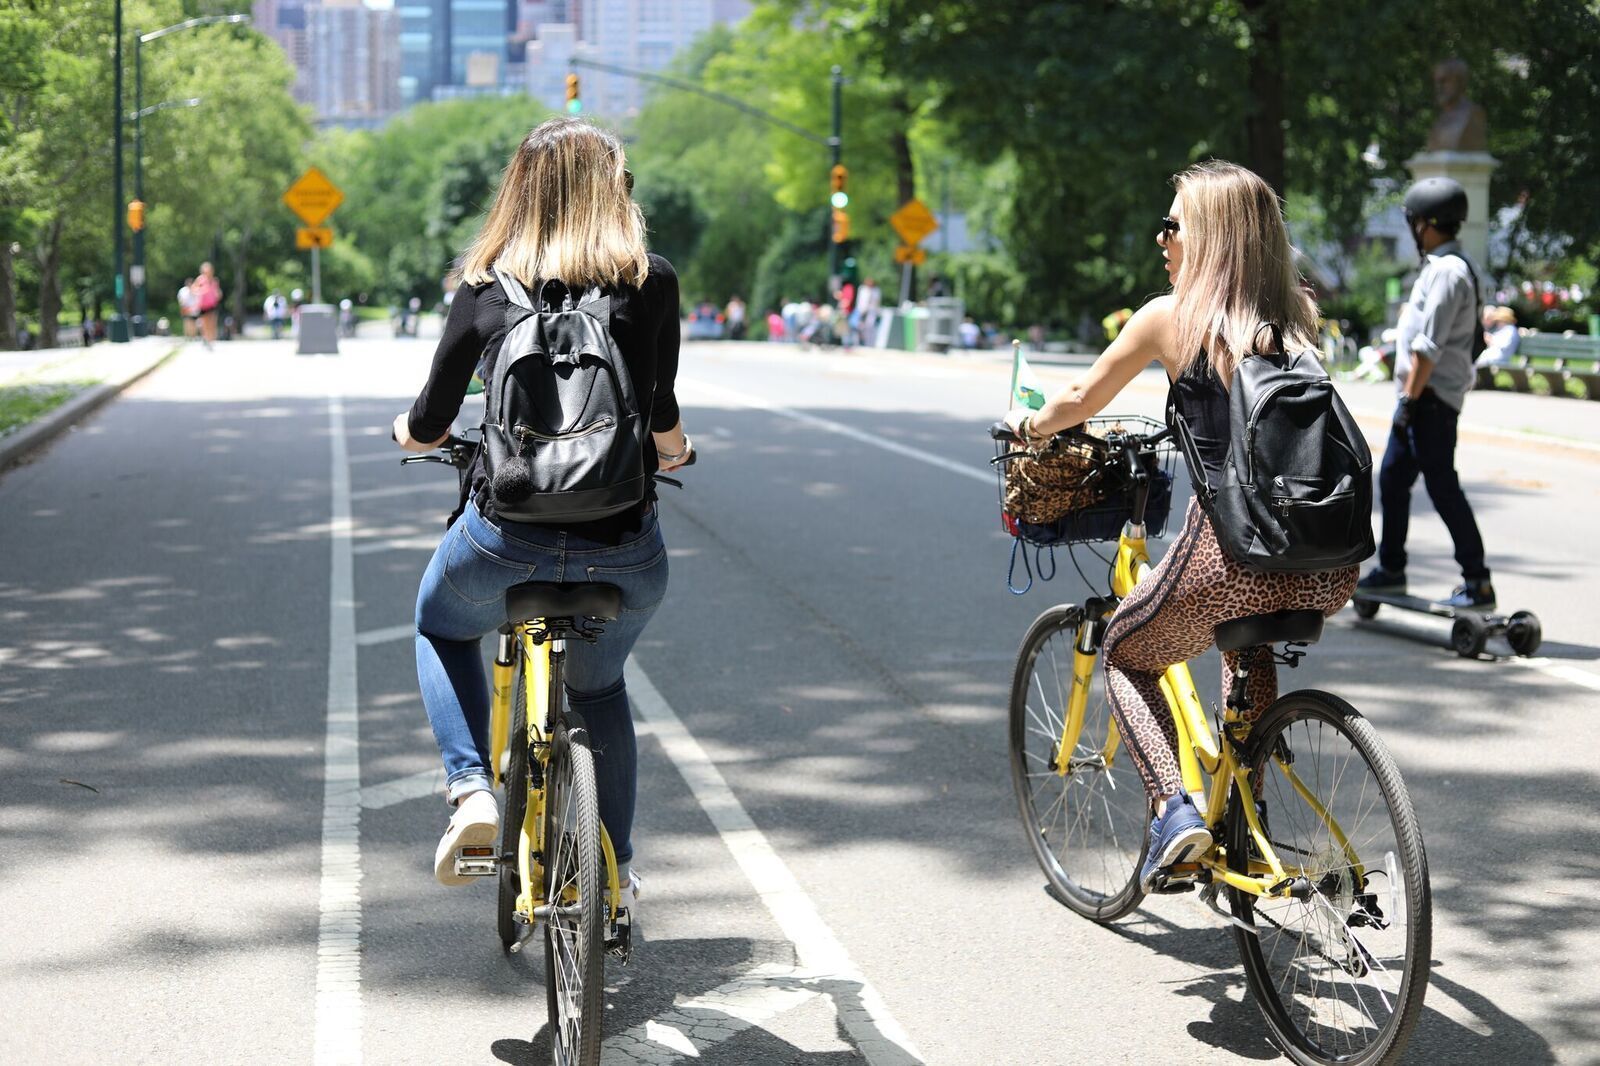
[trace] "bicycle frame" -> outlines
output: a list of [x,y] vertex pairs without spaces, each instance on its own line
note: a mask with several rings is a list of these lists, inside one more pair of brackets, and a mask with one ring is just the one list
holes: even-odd
[[[535,759],[542,770],[548,766],[555,727],[551,711],[556,704],[555,686],[563,675],[559,668],[565,653],[565,640],[536,640],[541,625],[537,620],[516,625],[510,635],[502,635],[501,649],[493,664],[490,730],[492,775],[495,788],[502,786],[502,766],[511,736],[513,687],[517,682],[516,658],[527,664],[520,679],[524,687],[530,767]],[[543,785],[531,788],[519,837],[517,861],[520,889],[515,909],[533,925],[539,908],[550,902],[542,898],[544,842],[543,838],[546,789]],[[601,840],[607,875],[607,900],[613,917],[621,908],[620,882],[613,844],[602,823]]]
[[[1224,744],[1213,731],[1186,662],[1167,667],[1159,686],[1173,716],[1179,740],[1177,751],[1183,785],[1210,826],[1220,825],[1234,788],[1243,796],[1253,796],[1248,767],[1238,761],[1249,726],[1231,705],[1223,713]],[[1072,770],[1072,761],[1062,756],[1075,750],[1084,721],[1091,679],[1099,654],[1098,632],[1120,602],[1150,573],[1151,565],[1143,526],[1129,522],[1122,529],[1112,573],[1113,600],[1098,602],[1105,607],[1103,616],[1082,620],[1074,649],[1073,680],[1054,772],[1063,777]],[[1267,838],[1253,802],[1241,802],[1241,808],[1261,859],[1251,859],[1247,874],[1229,868],[1225,846],[1219,843],[1195,864],[1208,870],[1215,880],[1252,895],[1283,899],[1296,879],[1304,874],[1303,867],[1284,865]],[[1294,789],[1326,825],[1361,878],[1365,870],[1342,829],[1288,764],[1274,753],[1274,761]],[[1100,758],[1108,768],[1117,756],[1122,741],[1115,717],[1111,717]]]

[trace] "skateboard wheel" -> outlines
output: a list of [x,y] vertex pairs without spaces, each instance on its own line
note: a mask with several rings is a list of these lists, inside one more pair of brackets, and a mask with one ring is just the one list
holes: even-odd
[[1379,604],[1371,600],[1353,599],[1352,605],[1358,617],[1364,620],[1369,620],[1375,617],[1379,609]]
[[1461,615],[1455,620],[1451,632],[1451,645],[1458,655],[1469,658],[1475,658],[1482,652],[1488,635],[1487,626],[1482,619],[1474,615]]
[[1506,631],[1507,640],[1513,650],[1518,656],[1527,657],[1534,655],[1542,643],[1542,626],[1536,615],[1527,611],[1517,611],[1508,620]]

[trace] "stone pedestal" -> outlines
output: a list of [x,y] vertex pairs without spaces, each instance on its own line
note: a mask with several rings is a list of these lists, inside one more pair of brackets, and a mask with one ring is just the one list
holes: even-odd
[[328,304],[304,304],[299,309],[298,341],[297,354],[338,354],[337,316],[335,307]]
[[1489,209],[1489,183],[1492,172],[1498,165],[1498,160],[1486,152],[1440,151],[1419,152],[1406,163],[1416,181],[1436,177],[1451,178],[1461,184],[1468,197],[1468,216],[1459,234],[1460,243],[1469,256],[1485,271],[1489,269],[1487,257]]

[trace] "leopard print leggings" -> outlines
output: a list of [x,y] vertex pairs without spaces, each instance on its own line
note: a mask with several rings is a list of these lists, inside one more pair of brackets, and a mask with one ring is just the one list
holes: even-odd
[[[1167,666],[1194,658],[1212,646],[1216,625],[1249,614],[1296,609],[1317,609],[1331,616],[1348,601],[1359,575],[1358,567],[1310,573],[1262,573],[1243,569],[1222,550],[1208,516],[1191,499],[1184,527],[1159,564],[1121,603],[1108,626],[1102,646],[1111,709],[1149,796],[1168,796],[1182,791],[1175,724],[1158,684]],[[1267,647],[1257,647],[1223,655],[1222,692],[1228,693],[1241,656],[1249,656],[1247,687],[1251,708],[1245,718],[1257,718],[1277,697],[1276,669]]]

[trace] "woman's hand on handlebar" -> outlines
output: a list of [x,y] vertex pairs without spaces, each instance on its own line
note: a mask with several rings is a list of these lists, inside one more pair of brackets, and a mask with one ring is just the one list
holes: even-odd
[[396,416],[391,433],[392,439],[406,451],[418,454],[425,454],[445,444],[449,438],[448,432],[434,443],[423,443],[411,438],[409,427],[409,410]]

